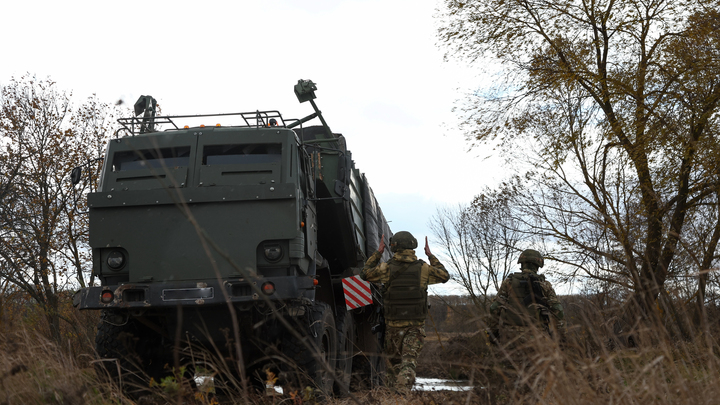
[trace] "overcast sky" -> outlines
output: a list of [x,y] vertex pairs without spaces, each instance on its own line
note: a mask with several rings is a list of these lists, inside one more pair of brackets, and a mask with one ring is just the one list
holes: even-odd
[[491,184],[503,176],[491,160],[483,160],[489,151],[467,151],[468,145],[454,126],[455,116],[451,109],[464,90],[482,85],[472,69],[443,61],[436,37],[436,0],[377,0],[151,1],[43,1],[23,0],[2,4],[0,85],[27,72],[42,77],[50,76],[61,89],[72,90],[77,100],[95,93],[102,101],[111,102],[121,99],[131,107],[139,95],[150,94],[157,99],[165,115],[217,113],[277,109],[287,118],[300,118],[313,112],[309,103],[299,104],[292,89],[298,79],[312,79],[318,86],[316,102],[333,131],[345,135],[357,168],[365,173],[393,231],[409,230],[421,241],[426,235],[433,239],[428,224],[437,207],[469,203],[485,184]]

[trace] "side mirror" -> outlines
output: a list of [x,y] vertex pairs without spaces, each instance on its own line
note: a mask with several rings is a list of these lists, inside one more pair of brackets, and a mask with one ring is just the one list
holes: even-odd
[[72,184],[76,185],[80,182],[82,174],[82,168],[80,167],[74,167],[72,171],[70,176]]

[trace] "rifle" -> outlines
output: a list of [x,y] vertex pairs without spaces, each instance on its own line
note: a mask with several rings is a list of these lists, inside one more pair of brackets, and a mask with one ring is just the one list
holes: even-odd
[[542,279],[538,276],[534,274],[529,274],[528,278],[525,282],[529,284],[529,289],[523,301],[524,306],[528,306],[534,303],[538,304],[549,309],[549,304],[545,295],[545,294],[540,285]]
[[526,283],[529,283],[528,293],[523,300],[523,304],[528,307],[532,304],[539,304],[542,308],[538,309],[538,317],[547,333],[551,334],[550,327],[550,306],[540,283],[543,279],[539,276],[535,274],[529,274]]

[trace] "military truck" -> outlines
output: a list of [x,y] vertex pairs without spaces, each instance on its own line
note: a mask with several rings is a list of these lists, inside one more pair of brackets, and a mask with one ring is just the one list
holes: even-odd
[[[383,234],[388,238],[392,234],[365,176],[356,167],[342,135],[332,132],[314,101],[317,87],[311,80],[300,80],[293,90],[301,103],[309,101],[315,112],[301,119],[286,119],[277,110],[210,115],[164,116],[157,114],[157,102],[151,96],[142,96],[134,106],[135,117],[118,119],[121,126],[107,146],[97,191],[87,194],[92,271],[102,285],[79,290],[73,303],[82,310],[102,310],[95,348],[109,374],[119,377],[117,363],[132,376],[141,373],[157,379],[169,370],[201,368],[218,373],[222,362],[239,377],[262,378],[269,369],[281,376],[281,383],[314,383],[325,393],[346,390],[353,375],[368,381],[381,366],[379,340],[371,329],[381,323],[380,300],[373,286],[371,304],[351,309],[346,304],[342,280],[358,274],[369,254],[376,249]],[[86,179],[80,166],[71,173],[74,184]],[[321,125],[304,126],[317,117]],[[198,356],[199,348],[210,354]]]

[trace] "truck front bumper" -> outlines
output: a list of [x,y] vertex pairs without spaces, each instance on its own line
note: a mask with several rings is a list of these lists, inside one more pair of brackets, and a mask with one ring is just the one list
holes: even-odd
[[250,303],[267,298],[274,301],[296,299],[311,296],[315,287],[313,278],[305,276],[299,277],[285,276],[287,277],[264,277],[251,281],[234,279],[216,280],[200,282],[181,282],[177,281],[142,283],[125,283],[121,285],[90,287],[79,290],[74,296],[73,305],[80,309],[137,309],[153,307],[206,306],[233,303]]

